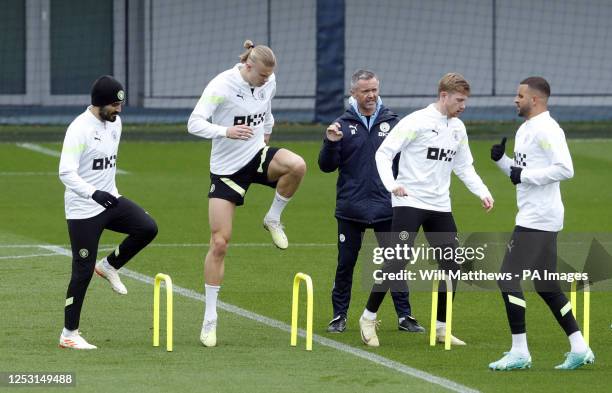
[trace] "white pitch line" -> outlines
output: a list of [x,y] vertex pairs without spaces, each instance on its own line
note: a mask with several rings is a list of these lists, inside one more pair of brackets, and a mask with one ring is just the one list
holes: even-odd
[[5,245],[0,245],[0,248],[40,248],[41,245],[39,244],[3,244]]
[[0,172],[0,176],[58,176],[58,172]]
[[36,257],[51,256],[55,256],[59,255],[55,252],[52,253],[40,254],[20,255],[14,256],[0,256],[0,260],[7,259],[19,259]]
[[72,257],[72,252],[69,250],[65,248],[59,246],[53,245],[38,245],[38,247],[47,250],[54,252],[56,254]]
[[[196,248],[200,247],[207,248],[210,243],[157,243],[153,242],[146,247],[173,248]],[[290,247],[302,247],[306,248],[313,247],[336,247],[337,243],[290,243]],[[274,247],[271,242],[266,242],[256,243],[230,243],[229,247],[246,247]],[[42,246],[39,244],[0,244],[0,249],[5,248],[38,248]],[[116,248],[117,244],[100,244],[98,249],[112,249]],[[559,245],[585,245],[588,243],[582,242],[563,242]],[[597,240],[602,244],[612,244],[612,241]],[[489,242],[486,244],[496,244],[494,245],[507,244],[504,242]],[[70,244],[62,244],[61,247],[70,247]]]
[[[325,346],[341,351],[407,375],[411,376],[456,392],[465,393],[477,393],[479,391],[445,378],[437,376],[392,360],[379,355],[338,342],[319,335],[313,334],[313,341]],[[217,301],[217,306],[223,310],[274,328],[290,333],[291,329],[289,325],[282,322],[247,310],[225,302]],[[154,285],[154,278],[123,267],[118,271],[123,275],[144,283]],[[173,291],[185,297],[199,301],[205,302],[205,296],[195,291],[173,284]],[[56,252],[58,254],[71,257],[72,255],[71,251],[58,246],[48,245],[40,245],[41,248]],[[305,337],[306,333],[303,329],[299,329],[298,333],[301,337]]]
[[31,143],[17,143],[17,146],[22,148],[41,153],[47,155],[55,157],[60,157],[61,153],[57,151],[50,149],[44,147],[40,145]]
[[[49,149],[37,144],[29,143],[17,143],[16,145],[19,147],[47,155],[54,157],[61,157],[61,153],[55,150]],[[124,175],[130,173],[120,169],[117,169],[115,173]]]
[[[199,247],[208,247],[209,243],[153,243],[146,247],[154,246],[155,247],[174,247],[179,248],[186,247],[184,248]],[[262,243],[230,243],[228,248],[237,247],[275,247],[271,242],[264,242]],[[332,243],[290,243],[290,247],[328,247],[335,246],[338,244]]]
[[[147,247],[189,248],[208,247],[209,243],[150,243]],[[336,243],[291,243],[290,247],[335,247]],[[265,242],[263,243],[230,243],[230,247],[274,247],[271,242]],[[0,244],[0,248],[39,248],[45,246],[40,244]],[[107,248],[112,249],[116,248],[116,244],[100,244],[99,249]],[[67,244],[59,245],[61,247],[71,247]]]

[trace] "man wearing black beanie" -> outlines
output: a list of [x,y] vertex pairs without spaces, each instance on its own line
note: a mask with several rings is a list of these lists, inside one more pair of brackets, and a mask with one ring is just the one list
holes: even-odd
[[[96,349],[81,336],[78,329],[81,311],[86,291],[94,272],[109,282],[113,290],[123,296],[128,293],[119,276],[118,270],[154,239],[157,233],[157,225],[144,209],[118,193],[115,181],[118,148],[122,130],[121,120],[119,116],[125,97],[123,86],[113,76],[104,75],[95,81],[91,90],[91,105],[71,123],[67,130],[60,159],[59,176],[65,187],[65,211],[72,252],[72,273],[66,296],[64,328],[60,336],[59,345],[64,348],[83,349]],[[96,263],[99,240],[104,228],[128,235],[114,251]]]
[[125,94],[122,84],[110,75],[104,75],[97,79],[92,86],[91,93],[91,102],[93,111],[102,121],[107,121],[114,122],[116,118],[117,114],[121,112],[121,106],[125,99]]

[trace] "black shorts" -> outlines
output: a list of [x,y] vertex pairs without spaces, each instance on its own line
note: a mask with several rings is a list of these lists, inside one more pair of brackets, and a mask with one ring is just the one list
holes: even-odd
[[231,175],[222,175],[210,174],[211,182],[210,190],[208,194],[208,198],[217,198],[226,200],[234,203],[238,206],[244,205],[244,197],[249,187],[253,183],[260,184],[268,186],[275,189],[278,181],[270,181],[267,176],[268,168],[275,154],[280,148],[265,146],[255,155],[251,161],[238,171]]

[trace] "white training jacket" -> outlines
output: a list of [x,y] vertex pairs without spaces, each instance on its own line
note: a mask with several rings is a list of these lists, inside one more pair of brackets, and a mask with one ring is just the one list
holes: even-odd
[[[265,144],[264,139],[264,134],[271,134],[274,123],[274,118],[271,112],[271,101],[275,94],[276,85],[274,73],[263,86],[252,88],[241,76],[240,69],[243,65],[239,63],[232,68],[221,73],[209,82],[188,121],[188,130],[191,134],[212,140],[212,150],[210,160],[210,171],[217,175],[230,175],[236,172],[247,164]],[[248,140],[227,139],[226,134],[228,127],[241,124],[249,126],[253,131],[254,135]]]
[[547,111],[524,122],[519,128],[516,134],[514,150],[514,161],[505,154],[496,164],[509,176],[511,166],[522,167],[521,182],[516,187],[518,212],[516,218],[516,225],[528,228],[546,231],[558,232],[563,228],[564,210],[560,190],[560,181],[572,178],[574,171],[572,161],[563,130]]
[[[470,191],[480,198],[491,197],[490,192],[476,172],[473,166],[473,159],[469,148],[466,130],[462,121],[457,118],[449,118],[438,111],[433,103],[425,108],[414,112],[405,117],[395,126],[379,148],[375,156],[378,171],[385,187],[390,192],[398,186],[403,186],[408,194],[405,198],[392,195],[392,207],[407,206],[421,209],[445,212],[451,212],[451,204],[449,192],[452,171],[460,178]],[[393,157],[401,151],[397,180],[393,178],[392,167]]]
[[97,189],[108,192],[116,197],[120,197],[115,182],[117,155],[122,129],[121,119],[118,115],[114,122],[100,120],[90,111],[91,105],[69,125],[64,139],[59,168],[59,177],[66,188],[64,196],[65,204],[65,214],[67,219],[86,219],[97,215],[106,209],[90,198]]

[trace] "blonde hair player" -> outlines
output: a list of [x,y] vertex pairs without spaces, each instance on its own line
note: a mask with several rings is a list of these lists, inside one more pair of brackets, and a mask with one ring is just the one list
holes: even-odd
[[[470,191],[481,200],[483,208],[488,212],[493,208],[493,199],[488,189],[475,171],[465,126],[458,116],[464,111],[470,92],[469,82],[459,73],[448,73],[442,77],[438,84],[438,100],[425,108],[414,112],[403,118],[392,130],[378,149],[375,156],[378,172],[385,187],[392,195],[393,216],[392,221],[392,233],[408,232],[409,236],[405,242],[408,247],[412,248],[416,234],[421,226],[431,246],[443,249],[458,247],[456,238],[457,228],[452,214],[449,190],[452,171],[458,176]],[[378,323],[376,319],[378,309],[387,291],[408,293],[407,281],[387,282],[375,283],[359,323],[363,342],[370,346],[380,346],[376,331]],[[436,332],[437,342],[443,342],[446,334],[446,283],[441,281],[439,287]],[[459,265],[451,258],[438,258],[439,269],[447,271],[458,271]],[[407,265],[405,261],[390,261],[383,268],[383,273],[397,273]],[[392,168],[393,158],[401,152],[397,178],[394,178]],[[466,345],[463,341],[451,335],[451,345]],[[453,279],[453,295],[458,281]]]
[[193,135],[212,140],[212,148],[210,162],[209,221],[211,236],[204,267],[206,304],[200,339],[204,346],[211,347],[216,346],[217,313],[216,309],[218,293],[223,280],[225,256],[232,233],[232,224],[236,206],[243,205],[246,192],[253,182],[276,189],[271,206],[263,220],[263,227],[270,232],[273,243],[280,249],[286,249],[289,243],[280,220],[283,210],[297,190],[306,170],[305,161],[298,155],[286,149],[267,146],[275,123],[270,107],[276,88],[275,74],[276,58],[272,50],[265,45],[255,45],[247,39],[244,44],[245,51],[240,55],[240,62],[232,68],[221,73],[209,82],[188,121],[188,131]]

